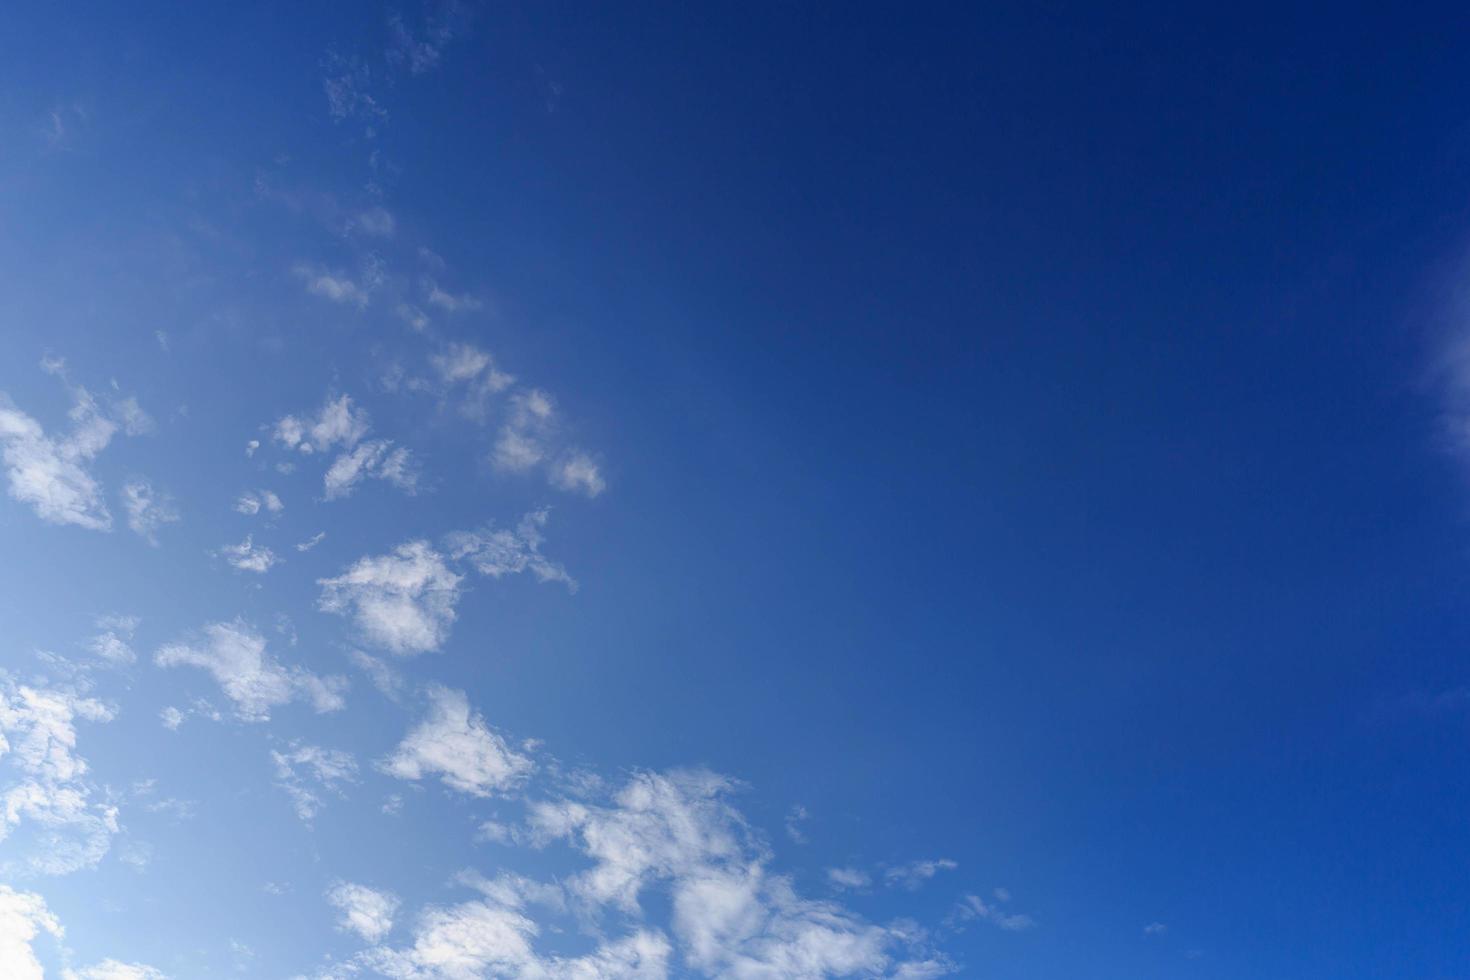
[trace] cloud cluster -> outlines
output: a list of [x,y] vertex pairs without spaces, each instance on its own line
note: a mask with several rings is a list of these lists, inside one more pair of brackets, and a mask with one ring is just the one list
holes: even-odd
[[362,641],[403,657],[441,649],[457,616],[455,608],[462,594],[464,577],[452,565],[495,578],[525,572],[542,582],[559,582],[574,590],[576,584],[563,566],[540,553],[548,512],[540,509],[524,516],[513,529],[499,529],[489,525],[477,531],[451,533],[445,537],[443,552],[425,540],[408,541],[386,554],[361,558],[338,576],[317,580],[322,590],[317,606],[322,611],[350,617]]
[[286,667],[268,651],[265,638],[241,620],[207,624],[196,637],[164,646],[156,651],[153,662],[159,667],[192,666],[207,670],[234,705],[236,717],[249,722],[262,722],[269,719],[271,709],[299,699],[309,702],[318,713],[337,711],[345,706],[343,695],[347,685],[346,679],[339,676],[322,677],[300,666]]
[[[605,801],[573,800],[543,801],[532,806],[529,826],[542,845],[566,839],[591,860],[592,866],[562,883],[539,882],[506,872],[490,880],[472,872],[459,875],[458,882],[479,892],[479,897],[450,905],[428,907],[417,916],[410,940],[400,947],[376,946],[356,955],[335,977],[365,970],[399,980],[454,980],[491,976],[667,978],[676,959],[691,974],[722,977],[816,978],[842,976],[924,978],[952,972],[949,962],[927,951],[922,931],[909,924],[878,925],[836,904],[800,897],[790,880],[765,868],[769,858],[727,799],[731,781],[703,770],[638,774]],[[599,938],[595,949],[581,957],[563,957],[537,951],[545,915],[572,913]],[[640,896],[653,888],[663,889],[672,910],[668,933],[644,924]],[[628,925],[621,935],[597,923],[607,913],[625,916]]]
[[411,944],[401,947],[376,946],[359,954],[341,970],[329,975],[339,977],[365,970],[396,980],[467,980],[494,977],[532,977],[549,980],[662,980],[667,976],[672,947],[660,931],[639,928],[618,939],[603,940],[588,954],[572,957],[541,953],[534,947],[541,930],[531,911],[534,905],[560,906],[559,889],[507,873],[491,879],[468,873],[459,877],[459,883],[482,893],[480,898],[445,906],[432,906],[422,911],[415,922]]
[[246,490],[237,499],[233,508],[236,512],[249,516],[257,515],[263,510],[269,514],[278,514],[284,509],[284,505],[278,495],[271,491],[262,489],[257,491]]
[[334,398],[328,397],[316,414],[303,417],[285,415],[276,422],[272,433],[274,440],[287,448],[304,453],[325,452],[339,445],[350,448],[366,435],[370,427],[368,415],[363,409],[354,406],[350,397],[344,394]]
[[286,414],[275,423],[272,434],[275,441],[286,448],[305,454],[320,453],[341,449],[324,475],[324,494],[326,500],[337,500],[350,495],[364,478],[382,480],[410,494],[416,491],[419,477],[417,464],[409,450],[386,439],[364,440],[371,428],[368,412],[354,405],[348,395],[334,397],[329,396],[315,415],[301,417]]

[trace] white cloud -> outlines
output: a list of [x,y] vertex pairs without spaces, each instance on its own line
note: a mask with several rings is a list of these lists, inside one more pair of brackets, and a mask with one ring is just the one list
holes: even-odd
[[[49,909],[41,896],[32,892],[18,891],[8,885],[0,884],[0,975],[9,980],[44,980],[45,972],[34,950],[34,942],[44,933],[60,944],[65,934],[61,923]],[[153,967],[107,958],[94,965],[78,969],[64,968],[61,972],[61,980],[169,980],[165,975]]]
[[359,276],[355,278],[341,270],[330,270],[322,266],[304,262],[293,265],[292,272],[303,284],[308,293],[338,304],[351,306],[361,311],[370,305],[373,293],[382,286],[385,280],[385,273],[381,261],[372,255],[365,262]]
[[390,892],[371,888],[361,884],[339,881],[330,888],[326,894],[328,902],[341,913],[339,927],[356,933],[369,942],[378,942],[391,930],[394,916],[401,901]]
[[[514,383],[513,377],[497,368],[490,354],[469,344],[455,343],[429,357],[430,364],[438,378],[438,391],[446,398],[452,389],[464,391],[459,411],[467,418],[480,422],[486,418],[490,399],[504,391]],[[429,387],[428,383],[420,383],[418,387]]]
[[171,731],[177,731],[185,721],[192,717],[201,717],[210,721],[217,722],[222,721],[223,717],[217,709],[207,701],[197,697],[187,709],[181,709],[175,706],[167,706],[160,710],[159,715],[160,720],[164,727]]
[[547,980],[664,980],[668,975],[668,962],[672,951],[668,940],[659,931],[641,928],[619,939],[601,941],[592,952],[575,958],[537,953],[533,943],[542,930],[526,911],[529,905],[559,903],[559,889],[515,875],[503,874],[494,879],[462,874],[460,882],[482,891],[482,899],[425,909],[417,919],[411,944],[403,948],[375,947],[360,953],[351,963],[351,969],[365,968],[395,980],[469,980],[492,977],[520,977]]
[[[72,429],[63,437],[50,437],[36,420],[18,408],[6,395],[0,392],[0,458],[5,463],[12,498],[30,505],[44,521],[106,531],[111,529],[111,518],[100,485],[86,465],[108,445],[120,424],[107,416],[84,387],[76,386],[70,388],[74,402],[69,414]],[[50,373],[62,375],[65,367],[58,361],[46,360],[42,367]],[[140,418],[133,416],[129,431],[136,431]]]
[[585,452],[573,451],[560,458],[552,469],[550,478],[553,486],[565,491],[574,491],[582,493],[589,497],[596,497],[606,489],[606,483],[595,460]]
[[673,877],[712,862],[733,862],[744,855],[745,823],[722,797],[733,785],[728,779],[702,770],[664,774],[638,773],[616,796],[609,807],[596,807],[573,801],[534,803],[528,817],[533,830],[544,839],[574,838],[596,864],[570,881],[574,891],[596,904],[611,904],[636,914],[640,890],[656,879]]
[[338,456],[327,471],[324,478],[325,500],[340,499],[349,495],[364,477],[384,480],[410,494],[417,489],[418,469],[409,450],[403,447],[394,448],[391,440],[369,440]]
[[451,314],[463,312],[471,312],[480,310],[483,305],[479,299],[467,293],[458,295],[450,293],[440,288],[438,284],[432,279],[426,279],[423,284],[426,300],[431,305],[436,306]]
[[46,874],[64,874],[95,866],[109,850],[112,837],[120,831],[115,805],[92,802],[86,761],[76,754],[76,721],[109,722],[115,715],[104,703],[63,690],[11,684],[7,679],[0,687],[0,759],[20,777],[0,791],[0,839],[12,838],[23,829],[30,836],[24,841],[11,840],[6,849],[10,857],[0,864],[0,874],[26,870]]
[[785,830],[788,837],[793,843],[804,844],[808,842],[802,826],[809,818],[809,813],[805,807],[799,804],[793,806],[788,813],[785,823]]
[[565,800],[532,804],[528,818],[532,831],[542,843],[561,838],[573,841],[595,863],[566,882],[570,893],[595,909],[608,905],[634,916],[640,915],[639,894],[655,886],[667,887],[673,910],[673,929],[686,964],[698,974],[724,977],[937,976],[950,970],[945,962],[922,951],[923,932],[906,925],[881,926],[867,921],[836,903],[800,898],[788,878],[765,871],[769,856],[725,798],[734,786],[729,779],[701,770],[636,774],[605,806]]
[[845,867],[841,868],[830,868],[827,873],[828,881],[834,888],[843,889],[862,889],[868,887],[871,883],[871,878],[866,872],[853,868]]
[[467,561],[478,573],[498,579],[508,574],[529,572],[540,582],[561,582],[574,592],[577,588],[576,583],[561,564],[547,559],[540,551],[544,538],[542,531],[549,517],[549,511],[543,508],[524,515],[514,530],[487,526],[480,531],[450,533],[445,540],[449,555],[456,561]]
[[360,669],[367,673],[374,686],[386,697],[396,701],[403,691],[403,679],[397,671],[384,661],[357,650],[351,650],[348,654],[349,660]]
[[379,205],[361,210],[349,220],[348,230],[372,237],[391,238],[396,231],[396,221],[392,213]]
[[524,474],[540,467],[552,486],[563,491],[580,493],[590,498],[600,495],[606,488],[606,480],[596,459],[584,450],[571,447],[557,452],[558,423],[555,402],[549,394],[539,389],[521,389],[510,396],[507,414],[498,431],[491,455],[491,462],[500,471]]
[[469,344],[455,343],[449,345],[445,350],[430,355],[429,360],[442,381],[448,384],[460,383],[474,379],[488,368],[492,369],[492,357],[486,352]]
[[262,510],[272,514],[279,513],[284,510],[284,505],[278,495],[271,491],[262,489],[258,491],[245,491],[237,499],[233,508],[236,512],[249,516],[259,514]]
[[900,886],[909,890],[916,890],[942,870],[953,870],[959,866],[952,859],[942,858],[930,860],[915,860],[903,865],[888,868],[883,875],[888,886]]
[[0,974],[11,980],[44,980],[43,968],[33,949],[33,942],[43,932],[60,941],[65,934],[58,919],[50,912],[41,896],[34,893],[17,891],[8,885],[0,884]]
[[489,728],[479,714],[471,712],[465,693],[435,685],[428,690],[429,710],[423,721],[409,731],[393,753],[379,763],[380,770],[397,778],[415,781],[437,774],[449,788],[475,796],[484,797],[514,786],[532,769],[532,761],[512,750],[499,734]]
[[319,789],[339,793],[341,784],[355,781],[357,772],[356,761],[349,752],[293,742],[284,753],[272,749],[270,754],[275,770],[277,783],[290,797],[297,816],[304,822],[310,823],[324,804]]
[[427,7],[423,27],[417,31],[411,30],[397,13],[389,18],[391,44],[385,54],[390,65],[405,67],[414,75],[424,74],[437,66],[444,50],[463,26],[469,15],[468,8],[457,0],[449,0]]
[[548,454],[547,441],[551,434],[555,415],[555,407],[550,395],[538,389],[532,389],[512,395],[510,417],[501,427],[492,455],[492,462],[500,469],[511,472],[525,472],[543,461]]
[[326,536],[326,532],[318,532],[317,534],[306,540],[295,545],[295,549],[299,552],[305,552],[310,550],[320,543]]
[[252,722],[268,721],[270,709],[295,700],[308,700],[319,714],[339,710],[346,705],[341,693],[346,689],[346,679],[339,676],[321,677],[299,666],[286,667],[268,651],[265,638],[239,619],[206,625],[197,638],[164,646],[155,653],[155,664],[161,667],[184,665],[199,667],[209,672],[234,704],[237,717]]
[[305,453],[326,451],[339,444],[349,450],[368,433],[370,426],[369,417],[363,409],[354,407],[350,396],[344,394],[334,398],[329,396],[315,416],[299,417],[288,415],[278,420],[273,431],[273,438],[284,446]]
[[158,547],[157,532],[162,526],[179,521],[180,516],[172,498],[168,494],[155,490],[147,480],[133,479],[124,484],[121,491],[124,508],[128,516],[128,526],[152,546]]
[[1005,931],[1023,931],[1031,928],[1036,924],[1029,915],[1008,913],[1001,907],[1011,899],[1006,889],[995,889],[993,901],[988,902],[976,895],[971,894],[963,897],[947,920],[951,926],[958,929],[966,923],[977,921],[987,922]]
[[230,565],[239,570],[263,574],[280,561],[269,547],[253,545],[253,536],[247,535],[239,545],[223,545],[218,552]]
[[259,448],[260,444],[260,440],[252,439],[247,442],[245,452],[247,458],[252,457]]
[[335,121],[340,122],[349,119],[358,119],[371,125],[387,119],[387,112],[371,93],[372,81],[369,67],[354,58],[346,58],[336,54],[329,54],[324,60],[322,67],[327,73],[323,79],[323,87],[328,100],[329,112]]
[[416,332],[423,332],[430,324],[429,318],[422,310],[410,304],[400,303],[396,309],[398,316]]
[[98,619],[96,625],[99,631],[88,644],[89,651],[99,659],[107,663],[119,666],[133,663],[137,659],[129,643],[140,621],[136,616],[106,616]]
[[317,580],[323,591],[317,607],[326,612],[350,616],[364,640],[400,656],[437,650],[446,640],[455,617],[454,607],[460,595],[461,577],[450,570],[441,555],[424,541],[409,541],[386,555],[362,558],[337,577]]
[[1151,922],[1143,927],[1143,933],[1147,936],[1156,936],[1165,934],[1168,930],[1166,924],[1159,922]]

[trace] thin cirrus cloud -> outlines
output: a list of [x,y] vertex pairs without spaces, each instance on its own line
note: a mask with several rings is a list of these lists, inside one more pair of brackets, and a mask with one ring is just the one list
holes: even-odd
[[957,869],[958,865],[954,860],[947,858],[915,860],[902,865],[890,867],[885,870],[884,879],[886,884],[904,888],[911,891],[916,890],[940,872]]
[[158,532],[163,526],[180,521],[180,515],[174,500],[169,494],[155,489],[149,481],[142,479],[134,479],[126,482],[122,487],[121,496],[129,528],[141,537],[152,547],[159,546]]
[[370,305],[373,293],[382,285],[381,271],[372,265],[367,266],[361,275],[355,277],[340,270],[332,270],[308,263],[298,263],[291,270],[311,295],[336,303],[364,310]]
[[357,780],[358,765],[351,753],[338,749],[330,749],[297,742],[287,747],[285,751],[271,750],[270,755],[275,771],[276,783],[289,797],[297,817],[305,823],[310,823],[325,805],[323,793],[341,794],[343,785]]
[[987,923],[1005,931],[1017,932],[1032,929],[1036,924],[1030,915],[1006,912],[1004,906],[1012,900],[1009,891],[1003,888],[998,888],[993,891],[991,900],[987,900],[975,894],[964,895],[945,922],[953,929],[959,930],[972,921]]

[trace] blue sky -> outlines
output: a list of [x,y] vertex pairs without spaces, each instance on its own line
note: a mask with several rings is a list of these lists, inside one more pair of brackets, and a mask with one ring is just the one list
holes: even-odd
[[0,33],[0,611],[0,974],[85,980],[214,977],[761,977],[1270,978],[1470,975],[1467,805],[1470,356],[1467,256],[1470,96],[1464,12],[1307,8],[946,9],[873,5],[86,4],[15,6]]

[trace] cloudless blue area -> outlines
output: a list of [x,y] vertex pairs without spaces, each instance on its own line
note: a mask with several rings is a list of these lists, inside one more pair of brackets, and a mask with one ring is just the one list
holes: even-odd
[[[544,548],[579,580],[577,594],[522,579],[472,581],[447,650],[400,664],[412,679],[460,686],[495,725],[605,772],[702,764],[743,780],[742,808],[779,845],[777,865],[820,892],[824,867],[948,856],[960,866],[924,886],[857,898],[870,915],[939,923],[959,893],[1005,885],[1038,926],[1016,934],[975,926],[947,943],[966,976],[1031,978],[1470,977],[1470,719],[1463,706],[1425,707],[1468,683],[1470,531],[1462,466],[1445,448],[1428,370],[1441,291],[1458,273],[1470,220],[1470,20],[1459,7],[935,5],[525,4],[480,7],[434,71],[388,84],[381,132],[331,122],[321,88],[323,52],[380,44],[388,9],[352,4],[87,4],[14,6],[0,35],[0,388],[46,425],[63,425],[67,393],[35,365],[50,352],[93,391],[115,379],[160,422],[157,435],[115,443],[95,464],[109,488],[141,469],[177,496],[184,518],[151,550],[122,527],[107,536],[44,524],[22,503],[0,499],[0,590],[10,667],[83,641],[98,614],[136,612],[140,666],[119,718],[82,745],[95,773],[123,782],[182,766],[224,801],[249,769],[264,817],[240,843],[202,811],[173,851],[162,823],[146,873],[113,864],[44,884],[77,947],[129,937],[137,957],[165,965],[183,936],[220,934],[204,863],[280,878],[315,861],[341,869],[369,848],[433,899],[447,868],[489,861],[463,808],[418,806],[416,832],[333,830],[348,808],[330,805],[308,838],[270,787],[260,734],[198,721],[169,734],[156,711],[206,688],[202,674],[148,666],[150,651],[209,621],[290,615],[314,670],[346,673],[341,619],[314,611],[315,582],[363,555],[551,504]],[[305,294],[292,263],[355,268],[337,239],[255,189],[360,191],[372,179],[400,225],[383,256],[407,264],[418,241],[445,260],[444,283],[489,299],[450,330],[554,393],[578,440],[604,455],[607,493],[576,500],[489,471],[487,432],[374,388],[383,364],[415,341],[389,310],[352,311]],[[433,491],[408,500],[377,484],[313,510],[317,469],[266,479],[241,449],[281,414],[311,412],[329,389],[348,392],[424,460]],[[206,554],[251,530],[228,506],[248,486],[275,486],[285,499],[280,566],[259,589]],[[259,976],[306,970],[335,935],[251,893]],[[302,738],[344,724],[381,755],[407,723],[357,675],[345,717],[292,716]],[[98,896],[145,883],[157,933],[108,917]],[[79,102],[88,120],[63,149],[38,136],[53,105]],[[786,840],[783,821],[800,805],[806,845]],[[304,556],[289,547],[320,529],[329,537]]]

